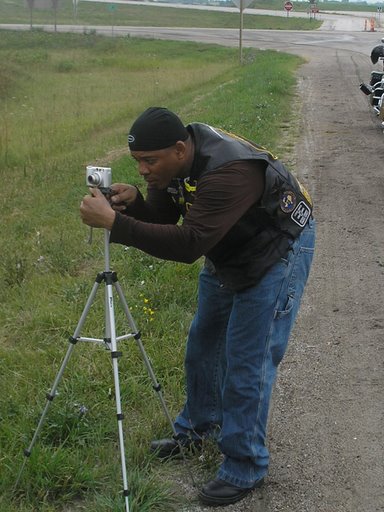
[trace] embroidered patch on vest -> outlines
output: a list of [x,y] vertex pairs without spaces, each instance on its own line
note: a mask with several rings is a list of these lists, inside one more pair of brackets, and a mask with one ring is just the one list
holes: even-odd
[[303,201],[300,201],[300,202],[295,209],[291,215],[291,219],[297,224],[301,227],[304,227],[311,214],[311,210],[309,206]]
[[280,206],[281,210],[285,213],[289,213],[293,211],[296,205],[296,195],[291,191],[286,191],[281,195]]

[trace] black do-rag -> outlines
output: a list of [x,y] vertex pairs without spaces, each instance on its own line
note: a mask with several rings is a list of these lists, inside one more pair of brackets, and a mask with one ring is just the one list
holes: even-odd
[[150,107],[139,116],[133,124],[128,135],[128,144],[131,151],[153,151],[167,148],[173,145],[178,141],[185,141],[189,135],[185,127],[177,115],[165,108],[161,107]]

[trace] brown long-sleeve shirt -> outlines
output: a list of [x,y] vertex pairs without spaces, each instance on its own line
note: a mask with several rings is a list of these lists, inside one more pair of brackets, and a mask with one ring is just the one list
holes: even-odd
[[167,191],[148,188],[146,201],[140,196],[132,206],[123,213],[117,213],[109,241],[135,247],[153,256],[163,259],[191,263],[212,249],[253,204],[259,202],[264,190],[264,163],[260,161],[239,161],[229,163],[222,167],[211,172],[199,179],[193,204],[186,214],[181,224],[177,224],[180,217],[180,212]]

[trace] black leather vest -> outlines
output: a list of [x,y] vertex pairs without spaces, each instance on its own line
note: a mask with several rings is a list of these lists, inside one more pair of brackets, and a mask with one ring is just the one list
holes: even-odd
[[232,161],[247,160],[261,161],[265,163],[265,189],[260,202],[252,206],[224,237],[206,256],[213,263],[216,272],[223,283],[231,289],[238,290],[256,284],[270,267],[287,253],[292,239],[298,236],[312,214],[312,201],[307,191],[276,157],[264,148],[252,142],[221,130],[199,123],[194,123],[187,126],[194,140],[195,148],[195,159],[188,178],[173,180],[168,190],[184,217],[193,202],[199,179],[207,173]]

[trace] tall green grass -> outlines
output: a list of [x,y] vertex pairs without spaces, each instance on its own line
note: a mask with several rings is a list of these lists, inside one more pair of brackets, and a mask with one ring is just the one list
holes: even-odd
[[[112,165],[114,181],[129,181],[142,186],[126,148],[126,134],[134,118],[149,105],[166,106],[178,112],[185,123],[197,120],[214,124],[252,138],[276,151],[280,147],[281,128],[289,122],[295,91],[294,71],[301,61],[296,57],[268,51],[244,51],[245,64],[239,67],[237,51],[216,46],[81,35],[50,34],[36,31],[22,33],[3,31],[0,38],[0,171],[1,182],[0,271],[0,506],[1,512],[38,512],[80,510],[99,512],[122,510],[121,469],[118,454],[114,391],[110,355],[103,347],[85,343],[76,345],[38,440],[26,464],[19,487],[14,489],[17,474],[46,400],[45,395],[53,383],[96,276],[104,267],[102,232],[95,230],[93,245],[86,244],[89,232],[79,219],[78,207],[85,192],[85,168],[86,164]],[[201,261],[190,266],[157,260],[129,247],[111,246],[111,261],[122,287],[173,416],[183,403],[183,358],[186,333],[195,308],[197,277]],[[175,463],[163,465],[152,459],[147,450],[151,439],[170,432],[134,341],[121,342],[120,377],[132,512],[181,510],[184,497],[172,487],[175,478],[184,478],[185,469]],[[102,338],[104,325],[103,284],[85,322],[82,335]],[[213,451],[207,446],[205,462],[194,460],[190,463],[201,479],[212,473],[217,460]],[[118,336],[127,332],[126,320],[116,299],[116,323]]]

